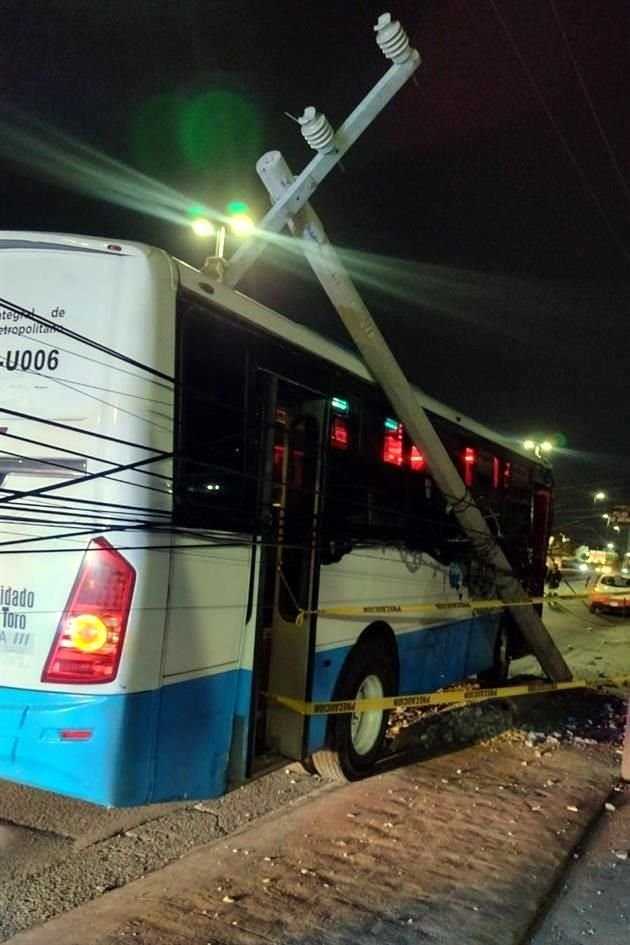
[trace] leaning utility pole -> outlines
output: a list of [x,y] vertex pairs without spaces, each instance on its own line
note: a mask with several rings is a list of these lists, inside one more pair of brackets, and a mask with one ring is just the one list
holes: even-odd
[[374,378],[381,387],[415,445],[425,457],[433,479],[451,506],[452,511],[479,558],[495,567],[497,591],[521,633],[549,677],[556,682],[572,679],[570,670],[534,608],[522,605],[530,598],[512,572],[511,565],[490,531],[486,522],[421,404],[418,393],[411,387],[325,233],[323,226],[308,200],[320,181],[420,64],[419,54],[412,49],[402,26],[385,13],[375,27],[378,45],[394,65],[335,134],[323,115],[308,107],[300,120],[304,137],[318,153],[302,174],[294,179],[280,152],[269,152],[258,161],[257,169],[274,203],[253,238],[234,255],[223,280],[233,287],[264,248],[265,235],[281,231],[285,223],[301,240],[304,253]]

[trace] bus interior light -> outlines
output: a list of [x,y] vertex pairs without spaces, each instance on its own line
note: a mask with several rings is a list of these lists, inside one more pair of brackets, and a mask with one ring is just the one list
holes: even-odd
[[411,448],[410,461],[410,466],[413,471],[422,471],[425,466],[425,459],[423,455],[417,448],[414,444]]
[[383,451],[382,458],[385,463],[397,466],[403,466],[403,425],[389,418],[385,420],[385,433],[383,443]]
[[341,449],[347,449],[349,445],[349,434],[347,422],[344,417],[333,417],[330,434],[330,443],[334,448]]

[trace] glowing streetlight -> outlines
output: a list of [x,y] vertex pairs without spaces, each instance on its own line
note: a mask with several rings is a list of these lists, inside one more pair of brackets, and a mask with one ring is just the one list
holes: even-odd
[[615,548],[615,547],[614,543],[610,543],[609,541],[606,546],[608,550],[614,550]]
[[593,497],[594,503],[605,500],[607,497],[606,493],[602,491],[598,491],[593,494]]
[[240,213],[233,216],[230,221],[230,226],[233,233],[240,237],[246,237],[251,235],[255,229],[255,224],[249,215],[245,213]]
[[540,458],[545,454],[549,454],[553,449],[553,445],[550,440],[536,441],[532,439],[528,439],[523,442],[522,446],[526,450],[534,453],[534,455]]
[[246,203],[234,201],[225,208],[228,219],[226,223],[216,224],[205,215],[204,208],[199,204],[193,205],[188,211],[192,231],[199,239],[207,239],[215,235],[215,253],[213,259],[223,259],[225,248],[225,242],[228,223],[232,233],[239,238],[249,237],[255,230],[255,225],[249,214],[249,209]]
[[216,233],[216,227],[211,221],[204,217],[197,217],[191,221],[191,227],[195,235],[200,238],[208,238]]

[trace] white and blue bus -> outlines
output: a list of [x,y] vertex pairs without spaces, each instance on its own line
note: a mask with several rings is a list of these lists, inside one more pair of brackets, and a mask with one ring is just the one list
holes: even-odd
[[[387,712],[307,717],[266,698],[269,693],[311,702],[433,691],[478,674],[485,680],[506,675],[509,651],[519,644],[502,611],[483,611],[463,619],[455,606],[460,600],[495,597],[494,573],[477,561],[424,463],[360,358],[155,248],[88,237],[5,231],[0,234],[0,777],[105,805],[122,806],[175,799],[216,797],[260,771],[270,759],[308,759],[323,775],[354,779],[371,770],[383,743]],[[528,591],[542,592],[552,493],[549,468],[489,430],[435,401],[421,400]],[[441,602],[440,616],[316,616],[316,610],[424,601]],[[295,616],[310,612],[299,627]]]

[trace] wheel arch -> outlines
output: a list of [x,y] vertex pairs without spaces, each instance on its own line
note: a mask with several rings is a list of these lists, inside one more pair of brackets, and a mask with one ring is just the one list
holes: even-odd
[[[341,664],[333,690],[333,701],[347,699],[347,688],[354,685],[353,675],[361,661],[374,659],[374,651],[385,656],[389,664],[391,678],[385,692],[390,691],[392,695],[398,692],[400,673],[400,665],[397,640],[392,628],[384,621],[375,621],[364,628]],[[338,743],[342,730],[340,720],[348,717],[331,714],[327,720],[324,747],[314,752],[307,761],[309,768],[318,772],[321,776],[334,780],[355,780],[355,776],[350,776],[339,753],[345,751],[345,741]],[[381,744],[385,734],[383,729],[379,739]]]
[[342,688],[349,668],[359,650],[371,644],[383,646],[390,657],[395,679],[396,688],[398,687],[400,676],[400,665],[398,647],[396,637],[390,625],[384,621],[375,621],[364,628],[344,660],[335,683],[333,699],[343,698]]

